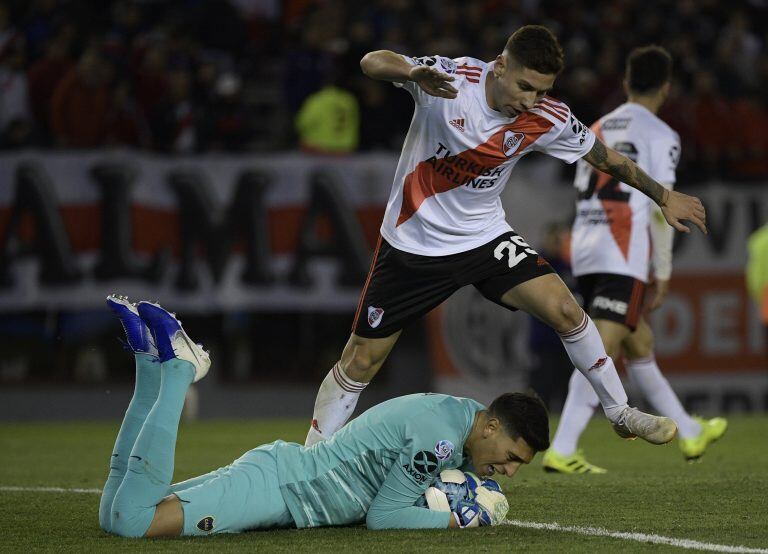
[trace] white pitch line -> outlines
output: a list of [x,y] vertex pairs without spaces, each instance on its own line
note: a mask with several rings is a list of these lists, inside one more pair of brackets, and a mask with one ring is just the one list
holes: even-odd
[[50,487],[31,487],[9,486],[0,486],[0,491],[15,492],[43,492],[66,493],[77,493],[98,494],[102,493],[101,489],[89,488],[72,488]]
[[[606,537],[640,542],[666,545],[696,550],[740,554],[768,554],[768,549],[744,547],[701,542],[689,539],[681,539],[646,533],[612,531],[598,527],[561,525],[557,523],[544,523],[516,520],[506,520],[503,524],[517,527],[573,533],[591,536]],[[93,488],[32,487],[7,486],[0,486],[0,491],[15,492],[39,492],[101,494],[101,489]]]
[[592,536],[607,537],[646,543],[660,544],[696,550],[742,554],[768,554],[768,549],[746,547],[715,544],[686,539],[681,539],[646,533],[611,531],[603,528],[583,526],[570,526],[553,523],[543,523],[515,520],[507,520],[504,524],[518,527],[574,533]]

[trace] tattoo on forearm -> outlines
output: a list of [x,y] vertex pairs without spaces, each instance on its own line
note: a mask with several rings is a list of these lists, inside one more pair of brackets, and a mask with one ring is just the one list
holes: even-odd
[[660,206],[664,206],[664,188],[658,183],[652,179],[635,164],[625,157],[618,163],[608,164],[605,171],[622,182],[626,183],[647,195]]
[[588,154],[585,158],[589,163],[598,168],[601,169],[604,167],[607,160],[607,151],[605,146],[600,139],[594,141],[595,142],[592,148]]
[[600,140],[596,140],[594,145],[585,159],[596,168],[609,174],[620,181],[626,183],[647,195],[661,206],[665,206],[665,188],[652,179],[634,163],[621,154],[619,160],[613,163],[608,163],[608,152],[605,146]]

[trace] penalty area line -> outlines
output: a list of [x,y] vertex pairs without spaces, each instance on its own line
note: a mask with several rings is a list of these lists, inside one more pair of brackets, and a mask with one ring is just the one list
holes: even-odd
[[660,544],[689,549],[705,551],[742,554],[768,554],[768,549],[744,547],[702,542],[689,539],[681,539],[637,532],[625,532],[613,531],[597,527],[561,525],[557,523],[544,523],[516,520],[506,520],[503,524],[517,527],[573,533],[590,536],[605,537],[647,543]]

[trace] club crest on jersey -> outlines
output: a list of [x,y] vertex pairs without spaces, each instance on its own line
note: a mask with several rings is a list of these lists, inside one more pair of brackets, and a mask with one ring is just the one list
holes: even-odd
[[205,532],[211,532],[214,528],[214,524],[215,518],[212,516],[208,516],[201,519],[196,525],[198,529]]
[[370,306],[368,308],[368,322],[370,327],[374,328],[378,327],[382,320],[384,312],[384,309]]
[[434,449],[435,454],[439,460],[445,460],[451,457],[455,449],[454,445],[451,441],[447,440],[440,440],[436,445]]
[[508,157],[514,154],[518,150],[522,143],[525,137],[524,133],[514,132],[509,130],[505,132],[502,147],[504,154]]

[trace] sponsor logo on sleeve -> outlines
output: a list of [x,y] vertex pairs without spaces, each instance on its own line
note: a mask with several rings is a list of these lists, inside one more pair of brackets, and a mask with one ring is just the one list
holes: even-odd
[[451,441],[447,440],[441,440],[435,445],[434,452],[438,460],[442,461],[447,459],[451,457],[455,449],[454,445]]
[[577,119],[571,114],[569,124],[570,122],[572,133],[573,131],[574,136],[579,136],[579,145],[581,145],[585,142],[588,130],[586,126]]
[[410,463],[403,464],[403,467],[407,474],[411,476],[416,482],[423,483],[432,479],[438,467],[439,461],[435,453],[427,450],[423,450],[416,453],[413,457]]
[[675,169],[679,163],[680,155],[680,148],[678,145],[674,145],[670,148],[669,155],[671,165],[671,169]]

